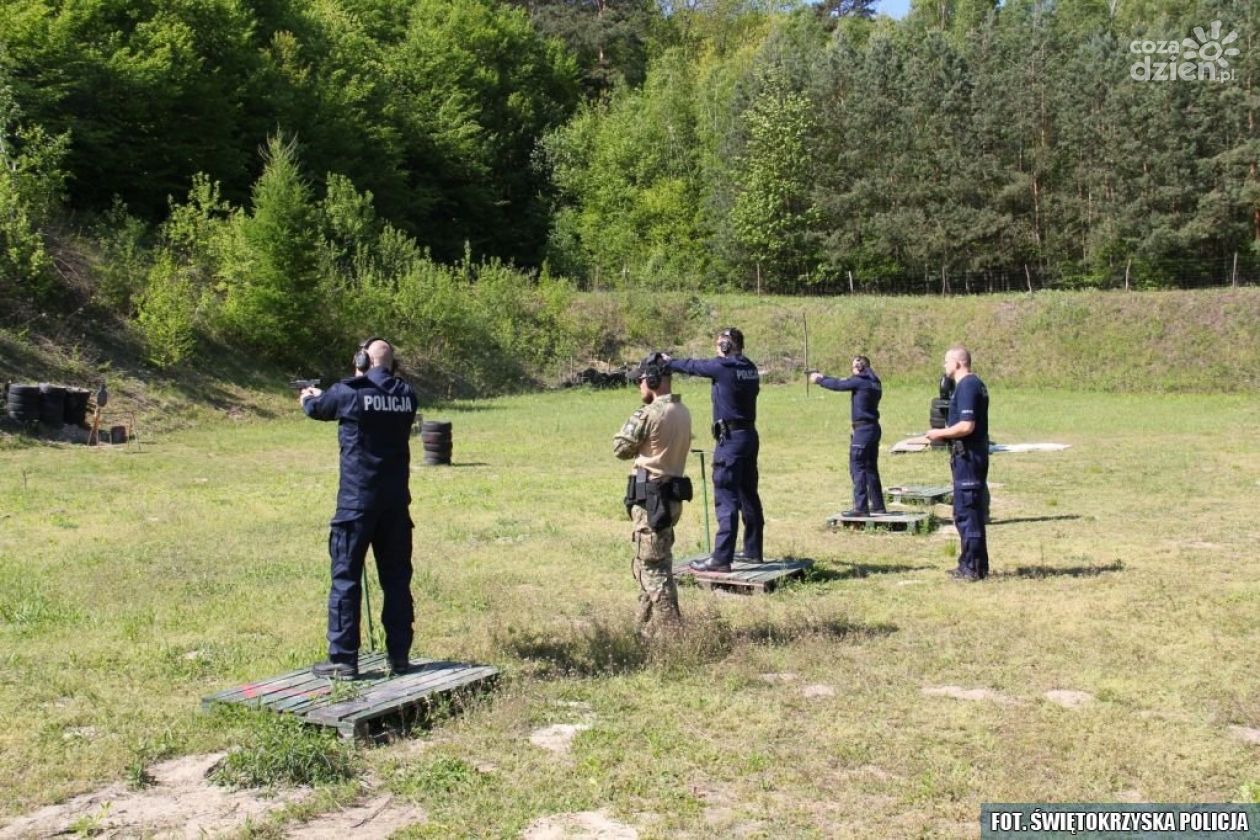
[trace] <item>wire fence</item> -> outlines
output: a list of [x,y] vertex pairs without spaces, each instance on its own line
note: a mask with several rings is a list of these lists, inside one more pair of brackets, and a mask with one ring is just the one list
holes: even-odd
[[1103,269],[1071,271],[1032,263],[998,269],[976,270],[941,269],[933,272],[868,275],[848,270],[835,272],[821,278],[816,274],[794,281],[767,283],[759,289],[754,279],[740,285],[749,291],[806,296],[832,296],[849,294],[922,295],[965,295],[1047,290],[1119,290],[1188,289],[1251,286],[1260,285],[1260,255],[1239,252],[1210,257],[1192,256],[1154,260],[1121,262]]

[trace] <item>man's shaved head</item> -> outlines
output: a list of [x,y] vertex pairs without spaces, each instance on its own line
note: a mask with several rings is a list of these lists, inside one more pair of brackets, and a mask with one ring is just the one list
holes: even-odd
[[971,355],[968,349],[960,344],[951,348],[947,353],[947,360],[951,360],[962,365],[968,369],[971,367]]
[[382,366],[388,368],[392,368],[394,363],[394,352],[391,344],[383,339],[376,339],[369,344],[365,349],[371,361],[371,366],[374,367]]

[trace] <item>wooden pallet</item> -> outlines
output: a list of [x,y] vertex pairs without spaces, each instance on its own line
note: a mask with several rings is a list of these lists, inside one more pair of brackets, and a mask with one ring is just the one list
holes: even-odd
[[847,516],[842,513],[836,513],[827,519],[827,525],[834,530],[842,527],[853,529],[878,529],[911,533],[925,533],[930,530],[932,523],[932,514],[927,511],[891,511],[882,515]]
[[811,559],[782,558],[768,558],[760,564],[734,560],[731,572],[701,572],[690,569],[690,561],[708,559],[708,554],[689,558],[674,566],[674,576],[680,580],[689,580],[707,589],[724,589],[746,593],[770,593],[781,583],[794,578],[803,578],[806,571],[814,566]]
[[386,655],[375,653],[359,656],[359,678],[348,682],[315,677],[307,668],[231,689],[203,698],[203,709],[221,703],[242,705],[295,715],[307,722],[336,729],[344,737],[366,738],[374,725],[386,718],[404,716],[420,710],[438,699],[473,689],[491,686],[499,673],[494,667],[412,657],[410,668],[405,674],[390,677]]
[[940,503],[952,503],[952,485],[914,485],[890,487],[884,490],[884,497],[887,502],[915,505],[932,505]]

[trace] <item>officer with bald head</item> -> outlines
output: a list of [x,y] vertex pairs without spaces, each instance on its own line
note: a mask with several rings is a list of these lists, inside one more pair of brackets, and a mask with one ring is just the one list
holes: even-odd
[[383,593],[382,619],[391,674],[406,672],[413,638],[412,559],[412,522],[409,514],[410,436],[417,408],[417,395],[409,384],[396,376],[395,348],[387,340],[373,336],[362,343],[353,359],[354,375],[325,390],[307,388],[298,396],[303,410],[311,419],[339,422],[340,478],[335,513],[330,525],[331,586],[328,603],[328,660],[312,666],[312,674],[333,679],[354,679],[358,674],[363,567],[369,546],[373,552]]
[[929,430],[926,436],[930,440],[950,441],[954,520],[960,537],[961,549],[957,567],[949,573],[955,580],[977,581],[989,576],[986,529],[987,507],[987,480],[989,461],[988,419],[989,395],[986,385],[971,369],[972,357],[968,349],[959,344],[946,353],[943,366],[945,375],[954,382],[946,428]]

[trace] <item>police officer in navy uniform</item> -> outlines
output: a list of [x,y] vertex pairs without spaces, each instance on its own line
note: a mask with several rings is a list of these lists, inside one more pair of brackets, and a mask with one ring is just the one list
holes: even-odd
[[312,667],[315,676],[352,680],[357,676],[360,641],[360,608],[363,567],[369,545],[373,550],[383,594],[382,623],[384,627],[389,668],[393,674],[406,672],[413,637],[412,560],[412,523],[409,513],[410,437],[417,406],[417,395],[409,384],[395,376],[394,348],[385,339],[374,337],[363,342],[354,358],[355,376],[336,383],[325,392],[317,388],[306,388],[299,397],[304,412],[314,420],[339,421],[340,483],[329,541],[332,580],[328,605],[328,660]]
[[[713,432],[716,442],[712,464],[715,509],[718,528],[712,556],[691,562],[691,567],[699,571],[729,572],[734,559],[762,562],[764,517],[758,491],[758,467],[759,439],[755,424],[757,399],[759,392],[759,372],[755,364],[743,355],[744,336],[738,328],[726,328],[716,338],[717,358],[700,360],[665,358],[671,371],[712,379]],[[744,528],[743,552],[737,556],[735,550],[739,521],[742,517]]]
[[986,542],[987,480],[989,461],[988,419],[989,395],[986,386],[971,369],[971,354],[965,347],[959,346],[947,351],[944,362],[944,371],[955,383],[950,403],[947,428],[928,430],[928,440],[947,440],[951,442],[951,469],[953,480],[953,500],[954,520],[961,540],[961,550],[957,568],[949,573],[956,580],[979,581],[989,574],[989,561]]
[[882,435],[880,423],[879,406],[882,395],[882,382],[871,368],[869,357],[858,355],[851,360],[852,377],[840,380],[814,371],[809,374],[811,381],[829,390],[852,392],[851,405],[851,436],[849,465],[853,488],[853,507],[842,515],[849,516],[881,515],[886,512],[878,466],[879,445]]

